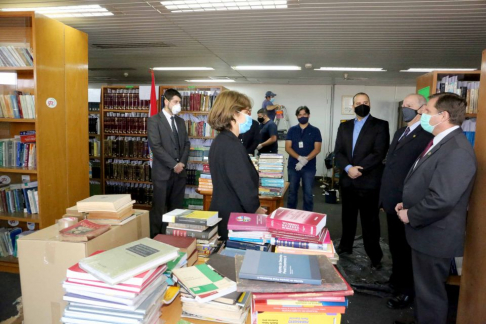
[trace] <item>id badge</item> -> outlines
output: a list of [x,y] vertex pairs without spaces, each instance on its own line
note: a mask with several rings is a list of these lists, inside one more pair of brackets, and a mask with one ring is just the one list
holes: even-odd
[[299,143],[299,148],[303,148],[304,146],[303,142],[301,140]]

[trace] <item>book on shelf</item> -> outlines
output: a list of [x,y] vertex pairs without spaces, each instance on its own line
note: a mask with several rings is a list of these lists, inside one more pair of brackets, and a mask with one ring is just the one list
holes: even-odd
[[178,257],[178,248],[147,238],[144,238],[107,251],[103,253],[85,258],[79,261],[79,266],[100,280],[113,285],[124,281],[136,275],[166,263]]
[[278,254],[253,250],[248,250],[245,254],[244,260],[239,273],[239,279],[247,279],[269,281],[289,283],[295,283],[316,285],[320,285],[322,281],[317,256],[311,256]]
[[79,212],[98,212],[102,211],[109,212],[117,212],[126,208],[133,205],[134,201],[132,200],[130,195],[126,194],[119,194],[117,195],[96,195],[77,202],[77,208]]
[[29,45],[27,48],[24,44],[20,44],[13,46],[0,46],[0,67],[33,67],[33,59],[32,50]]
[[113,134],[129,134],[134,136],[147,135],[147,125],[148,113],[129,113],[107,112],[104,117],[103,121],[104,127],[104,133],[108,135]]
[[103,105],[104,109],[113,110],[148,110],[150,105],[150,100],[141,100],[139,94],[139,89],[117,89],[105,88],[103,95]]
[[172,223],[178,223],[200,225],[209,226],[213,226],[219,222],[218,213],[211,211],[198,211],[179,209],[175,209],[163,215],[163,222]]
[[8,139],[0,139],[0,167],[15,167],[32,168],[36,168],[37,164],[36,149],[36,143],[29,142],[23,143],[20,137],[24,135],[19,135],[14,138]]
[[17,227],[13,228],[0,228],[0,257],[14,256],[15,255],[16,247],[16,241],[18,236],[22,233],[22,229]]
[[174,276],[178,279],[179,284],[192,296],[194,297],[196,301],[202,303],[210,301],[226,295],[232,292],[236,291],[236,283],[227,278],[220,275],[206,264],[201,264],[194,266],[185,268],[175,269],[173,272]]
[[114,180],[110,180],[106,179],[105,188],[106,194],[129,194],[134,199],[136,204],[140,204],[148,206],[152,206],[153,194],[153,185],[151,184],[131,183],[118,181]]
[[134,137],[120,136],[107,136],[104,140],[104,157],[121,158],[140,158],[144,159],[149,158],[149,151],[148,142],[147,138],[138,137],[137,138],[135,134]]
[[89,156],[92,157],[100,157],[101,155],[101,141],[98,139],[94,138],[90,138],[89,141]]
[[37,214],[39,211],[38,199],[36,197],[35,192],[37,192],[37,181],[33,182],[28,182],[20,184],[13,184],[0,188],[0,212],[5,213],[11,213],[22,212],[26,209],[28,214]]
[[183,111],[204,112],[208,112],[212,107],[215,101],[218,94],[219,94],[219,90],[213,90],[209,91],[199,90],[179,90],[182,96],[181,101],[181,107]]
[[14,91],[13,94],[0,95],[0,118],[28,119],[32,119],[36,118],[35,106],[35,102],[34,95],[24,94],[20,91]]
[[441,78],[437,83],[436,89],[436,93],[446,93],[444,92],[454,93],[462,97],[466,100],[467,104],[466,113],[472,114],[477,113],[480,81],[460,81],[458,75],[448,75]]
[[316,236],[322,231],[326,223],[326,215],[317,213],[292,209],[284,208],[280,207],[271,214],[267,219],[267,228],[286,232],[306,234]]
[[94,223],[88,220],[83,220],[75,224],[59,231],[60,237],[62,241],[79,242],[86,242],[104,233],[110,229],[110,225],[102,225]]
[[109,179],[127,181],[152,182],[152,177],[151,168],[148,161],[138,161],[118,159],[105,159],[105,178]]

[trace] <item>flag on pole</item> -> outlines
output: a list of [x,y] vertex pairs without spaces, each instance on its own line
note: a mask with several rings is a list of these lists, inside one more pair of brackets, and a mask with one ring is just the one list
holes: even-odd
[[[156,95],[155,82],[154,73],[152,69],[150,70],[152,79],[151,87],[150,104],[149,117],[150,117],[157,114],[157,100]],[[149,160],[150,167],[152,167],[153,155],[149,145],[149,156],[150,162]]]

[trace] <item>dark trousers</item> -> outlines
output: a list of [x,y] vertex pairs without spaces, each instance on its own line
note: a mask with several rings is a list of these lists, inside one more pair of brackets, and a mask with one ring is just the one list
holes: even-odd
[[379,190],[371,189],[357,189],[353,187],[347,187],[341,189],[342,211],[342,235],[339,248],[347,250],[352,250],[356,233],[358,212],[361,218],[362,233],[365,251],[373,264],[377,264],[381,261],[383,254],[379,243],[380,235],[379,208]]
[[303,210],[308,211],[313,211],[313,194],[312,190],[315,176],[316,170],[310,170],[302,169],[301,171],[297,171],[293,168],[288,168],[289,188],[289,192],[287,202],[287,208],[296,209],[298,204],[298,191],[300,187],[300,182],[302,178],[303,193],[304,201],[303,206]]
[[413,275],[412,262],[411,249],[406,239],[405,231],[405,227],[399,218],[396,212],[391,213],[387,213],[387,223],[389,239],[389,246],[392,259],[392,273],[390,277],[390,283],[394,286],[396,293],[400,293],[409,295],[413,295],[414,290],[413,285]]
[[448,277],[451,263],[451,258],[439,258],[424,254],[416,250],[412,249],[412,259],[415,288],[415,315],[416,321],[420,324],[445,324],[447,321],[448,305],[448,301],[445,283]]
[[158,234],[165,234],[167,223],[162,223],[162,217],[165,212],[179,208],[183,208],[185,188],[186,184],[186,177],[183,177],[173,172],[167,181],[153,181],[154,190],[153,193],[153,205],[150,214],[150,234],[152,238]]

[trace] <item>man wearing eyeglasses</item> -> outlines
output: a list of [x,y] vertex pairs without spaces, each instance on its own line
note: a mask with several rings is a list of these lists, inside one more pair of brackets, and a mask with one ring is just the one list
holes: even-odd
[[403,100],[402,109],[403,121],[407,123],[406,127],[400,128],[395,134],[387,154],[386,162],[381,184],[380,202],[387,215],[387,220],[390,252],[392,257],[392,273],[389,280],[389,284],[394,290],[395,295],[387,301],[387,307],[394,309],[405,308],[412,303],[414,295],[411,250],[405,236],[405,227],[396,214],[395,207],[402,199],[404,180],[413,164],[434,136],[426,131],[420,126],[420,120],[423,107],[427,104],[426,98],[418,94],[410,94]]

